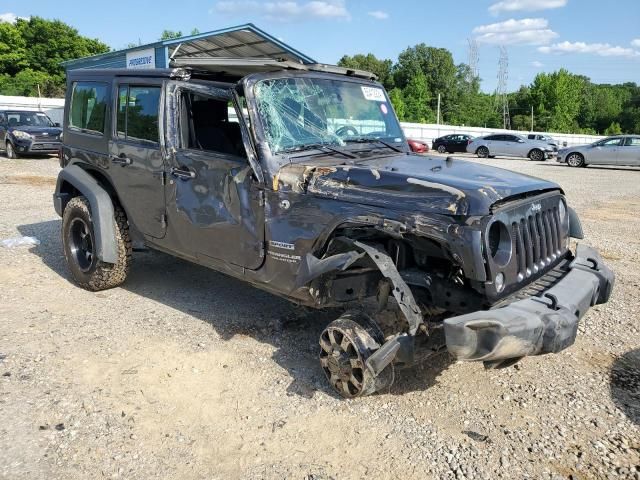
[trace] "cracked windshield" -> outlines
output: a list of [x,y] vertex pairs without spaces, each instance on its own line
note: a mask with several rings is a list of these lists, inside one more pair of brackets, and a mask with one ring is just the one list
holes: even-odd
[[255,95],[266,138],[273,153],[277,153],[325,146],[341,146],[351,143],[384,141],[401,142],[403,137],[401,130],[384,90],[379,87],[350,82],[313,78],[289,78],[262,81],[256,84]]

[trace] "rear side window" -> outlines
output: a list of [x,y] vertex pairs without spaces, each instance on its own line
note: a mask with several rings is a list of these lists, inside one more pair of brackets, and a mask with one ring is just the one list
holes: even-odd
[[125,140],[151,142],[155,144],[159,142],[158,116],[160,100],[160,87],[150,86],[121,85],[118,90],[117,124],[116,129],[117,136]]
[[72,87],[71,102],[68,123],[70,128],[92,133],[103,134],[104,132],[107,101],[107,93],[108,89],[107,84],[95,82],[73,82]]
[[501,140],[500,136],[498,135],[493,135],[491,136],[485,137],[485,140],[494,141]]

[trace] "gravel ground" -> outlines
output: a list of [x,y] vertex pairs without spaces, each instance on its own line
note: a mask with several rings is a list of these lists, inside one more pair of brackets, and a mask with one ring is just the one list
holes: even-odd
[[483,162],[560,182],[581,217],[588,243],[599,249],[618,275],[612,301],[591,310],[581,325],[576,345],[558,355],[528,358],[512,368],[487,372],[478,364],[453,363],[446,354],[411,370],[399,372],[390,391],[350,402],[339,399],[329,389],[316,359],[318,335],[330,318],[326,313],[302,311],[282,300],[217,273],[156,252],[136,253],[133,272],[123,287],[99,293],[83,291],[72,284],[60,249],[60,220],[52,209],[51,195],[57,170],[56,160],[0,160],[0,239],[22,235],[36,236],[42,243],[38,247],[0,250],[0,478],[23,479],[169,478],[174,479],[253,479],[466,478],[561,479],[640,478],[640,298],[640,171],[622,168],[571,169],[557,164],[495,159]]

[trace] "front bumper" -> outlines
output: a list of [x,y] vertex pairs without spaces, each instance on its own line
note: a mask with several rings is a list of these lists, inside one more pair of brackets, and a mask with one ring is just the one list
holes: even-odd
[[587,246],[579,245],[568,272],[559,282],[539,296],[517,301],[503,307],[450,318],[443,322],[447,347],[450,353],[460,360],[481,361],[496,364],[525,356],[559,352],[573,344],[576,337],[579,321],[591,306],[607,302],[611,294],[615,278],[614,274],[603,262],[598,252]]
[[58,140],[47,141],[15,139],[13,142],[15,151],[20,154],[57,154],[63,144]]

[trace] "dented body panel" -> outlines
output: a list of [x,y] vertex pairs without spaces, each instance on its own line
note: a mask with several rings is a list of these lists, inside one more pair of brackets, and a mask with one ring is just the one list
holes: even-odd
[[[91,138],[91,145],[65,125],[63,168],[83,168],[126,211],[133,238],[148,246],[228,274],[297,303],[318,308],[330,307],[359,308],[367,302],[375,303],[372,316],[396,307],[400,314],[385,348],[369,362],[378,375],[396,356],[406,365],[414,361],[414,340],[418,337],[436,338],[444,328],[451,352],[463,359],[494,361],[557,350],[568,346],[589,294],[608,291],[596,301],[607,301],[614,276],[590,250],[577,259],[567,246],[570,233],[582,232],[577,217],[566,204],[562,190],[557,184],[517,173],[457,159],[412,155],[401,133],[396,134],[397,119],[381,86],[370,79],[307,71],[282,71],[254,74],[232,81],[206,77],[190,78],[192,72],[168,71],[154,73],[163,90],[158,114],[160,142],[150,147],[155,171],[147,170],[144,190],[122,180],[130,167],[115,163],[107,148],[117,133],[115,111],[107,110],[103,142]],[[242,150],[233,154],[194,147],[185,129],[194,121],[188,97],[220,102],[235,113],[238,125],[232,126]],[[372,117],[373,131],[364,134],[366,121],[345,125],[331,118],[318,118],[325,104],[307,93],[324,91],[313,86],[316,79],[330,85],[347,81],[349,88],[335,90],[334,97],[361,92],[366,102],[360,109]],[[566,321],[568,332],[554,348],[543,345],[541,338],[554,328],[544,310],[547,303],[529,299],[554,288],[566,293],[581,276],[590,280],[577,300],[563,294],[566,305],[580,304],[576,322]],[[256,85],[262,80],[301,79],[307,96],[288,90],[275,120],[266,121],[264,107],[258,108]],[[107,83],[114,106],[119,85],[131,82],[131,72],[71,71],[68,85],[85,79]],[[151,200],[164,199],[152,229],[138,219],[140,208]],[[299,134],[321,135],[317,141],[284,149],[284,142],[294,142]],[[601,267],[595,272],[572,273],[590,257]],[[74,195],[74,186],[58,182],[57,199]],[[292,129],[278,134],[281,144],[275,146],[267,128]],[[480,337],[493,339],[493,349],[487,353],[478,345]],[[493,310],[493,321],[481,320]],[[361,128],[361,139],[352,137]],[[219,128],[229,128],[229,119]],[[104,237],[103,245],[114,239]]]

